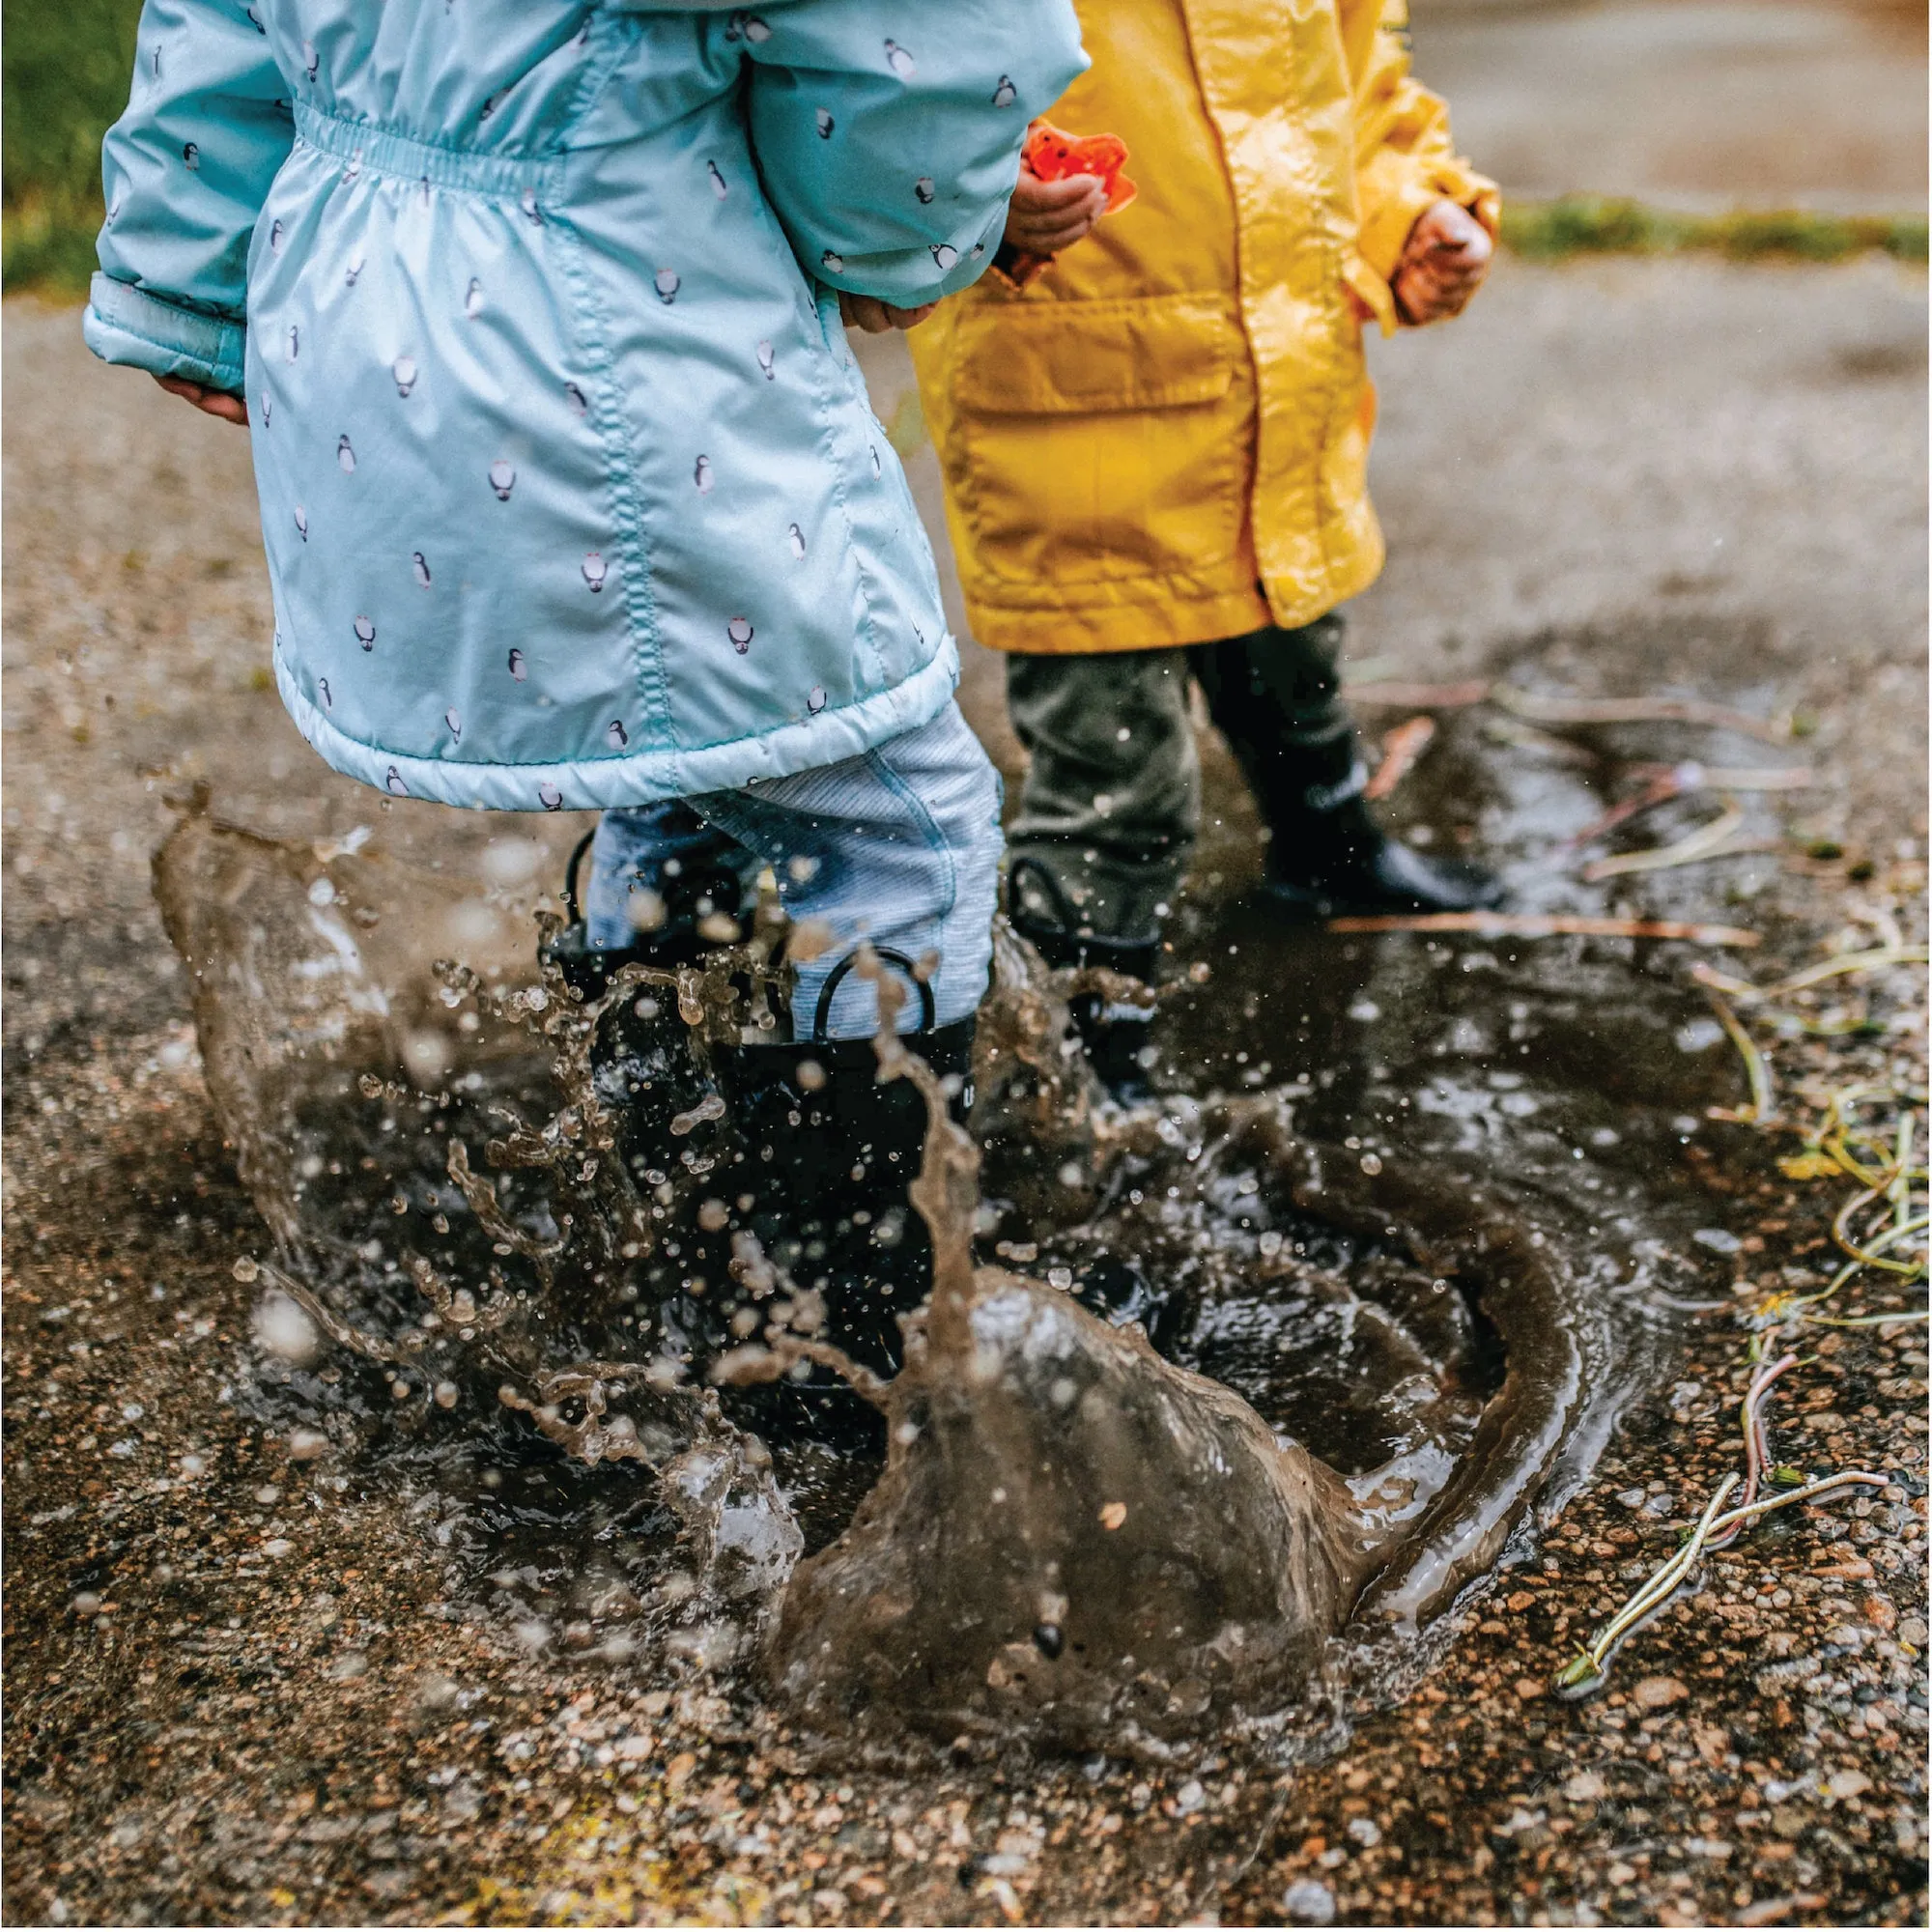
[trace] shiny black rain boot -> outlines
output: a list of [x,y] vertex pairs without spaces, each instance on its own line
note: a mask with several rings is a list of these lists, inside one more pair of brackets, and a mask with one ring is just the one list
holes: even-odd
[[[715,1094],[715,1085],[699,1067],[670,987],[647,986],[602,1018],[590,1059],[600,1098],[625,1119],[622,1156],[639,1176],[670,1157],[669,1122]],[[595,834],[581,838],[568,863],[563,896],[567,923],[540,948],[540,955],[587,1005],[602,997],[620,969],[635,963],[670,971],[696,962],[742,930],[744,883],[731,867],[720,866],[682,871],[665,880],[665,916],[660,925],[622,948],[592,948],[578,895],[581,868]]]
[[1339,649],[1340,623],[1331,617],[1296,632],[1269,631],[1200,648],[1194,667],[1213,718],[1244,773],[1270,832],[1263,895],[1267,901],[1295,918],[1318,919],[1346,915],[1461,913],[1496,906],[1505,895],[1495,875],[1470,862],[1431,857],[1388,835],[1377,822],[1362,795],[1368,780],[1329,652],[1318,642],[1298,650],[1301,640],[1331,634]]
[[1468,861],[1434,858],[1390,836],[1378,824],[1361,793],[1368,780],[1350,733],[1326,746],[1298,748],[1299,785],[1278,785],[1260,800],[1272,831],[1263,892],[1270,902],[1294,916],[1319,919],[1347,915],[1460,913],[1493,907],[1504,897],[1500,882],[1485,868]]
[[[1038,864],[1020,858],[1009,867],[1009,895],[1010,923],[1038,951],[1048,966],[1057,970],[1100,967],[1152,985],[1158,966],[1159,937],[1134,941],[1106,939],[1079,931],[1056,881]],[[1148,1075],[1154,1052],[1151,1043],[1154,1007],[1104,1001],[1097,993],[1081,993],[1069,1001],[1069,1014],[1094,1071],[1111,1096],[1123,1106],[1144,1105],[1155,1096]]]

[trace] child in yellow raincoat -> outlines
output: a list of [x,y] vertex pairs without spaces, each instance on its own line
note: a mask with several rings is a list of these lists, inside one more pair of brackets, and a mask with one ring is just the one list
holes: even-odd
[[[1199,681],[1268,823],[1267,894],[1290,912],[1461,910],[1495,902],[1495,882],[1473,866],[1429,859],[1379,831],[1361,797],[1365,777],[1339,690],[1340,605],[1374,581],[1384,553],[1365,484],[1375,406],[1360,341],[1365,322],[1390,332],[1458,313],[1486,271],[1498,213],[1495,188],[1455,155],[1442,102],[1410,77],[1404,0],[1318,0],[1298,9],[1243,0],[1080,0],[1091,67],[1050,112],[1056,127],[1122,137],[1139,198],[1106,221],[1100,182],[1021,180],[1005,231],[1009,250],[1056,259],[1023,288],[990,275],[909,338],[947,485],[952,532],[974,633],[1009,657],[1010,714],[1032,760],[1010,842],[1009,897],[1014,921],[1055,964],[1102,963],[1151,980],[1161,932],[1199,824],[1199,774],[1188,718],[1188,681]],[[1082,1015],[1088,1045],[1117,1092],[1134,1091],[1146,1054],[1146,1014],[1119,1009]]]

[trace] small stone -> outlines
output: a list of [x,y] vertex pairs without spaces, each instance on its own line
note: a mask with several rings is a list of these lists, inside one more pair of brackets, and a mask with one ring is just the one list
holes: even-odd
[[1531,1701],[1543,1695],[1545,1687],[1540,1680],[1524,1677],[1517,1681],[1514,1687],[1516,1696],[1523,1702]]
[[1677,1703],[1689,1694],[1688,1687],[1681,1681],[1672,1677],[1654,1676],[1642,1679],[1632,1689],[1632,1698],[1641,1708],[1647,1710],[1662,1710]]
[[1315,1880],[1304,1880],[1288,1887],[1283,1896],[1284,1914],[1291,1922],[1325,1926],[1332,1924],[1336,1916],[1336,1901],[1330,1889]]
[[1848,1769],[1833,1774],[1827,1782],[1826,1789],[1833,1799],[1844,1800],[1859,1796],[1871,1788],[1871,1779],[1858,1770]]
[[1347,1835],[1364,1848],[1373,1848],[1380,1842],[1382,1835],[1380,1828],[1371,1819],[1365,1816],[1350,1818],[1346,1827]]
[[1563,1787],[1565,1797],[1573,1803],[1591,1802],[1605,1797],[1606,1788],[1604,1778],[1595,1772],[1584,1771],[1572,1775]]
[[1114,1501],[1104,1505],[1099,1513],[1099,1520],[1103,1527],[1110,1531],[1119,1529],[1124,1522],[1127,1515],[1127,1507],[1123,1502]]

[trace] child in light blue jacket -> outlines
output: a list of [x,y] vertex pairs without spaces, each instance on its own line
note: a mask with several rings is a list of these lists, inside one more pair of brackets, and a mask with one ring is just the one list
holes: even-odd
[[589,895],[595,947],[633,941],[632,908],[693,918],[674,882],[771,863],[793,918],[824,920],[832,945],[798,968],[797,1033],[852,1038],[874,1025],[875,994],[847,965],[860,935],[911,962],[936,950],[939,972],[902,1013],[907,1028],[968,1028],[986,975],[998,844],[998,783],[952,699],[958,668],[922,524],[842,335],[840,303],[872,326],[903,321],[980,275],[999,242],[1026,126],[1085,64],[1068,0],[774,0],[753,9],[600,0],[146,0],[129,108],[105,140],[106,218],[84,332],[94,350],[250,427],[275,613],[274,676],[298,728],[332,766],[393,795],[509,811],[617,808],[600,835]]

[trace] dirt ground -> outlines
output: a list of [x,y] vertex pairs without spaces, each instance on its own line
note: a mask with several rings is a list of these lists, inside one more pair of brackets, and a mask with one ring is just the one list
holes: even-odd
[[[226,817],[305,838],[373,823],[390,847],[457,865],[499,827],[372,794],[327,774],[286,722],[267,679],[269,619],[243,438],[88,359],[72,313],[13,300],[6,317],[6,1900],[7,1922],[856,1922],[1923,1923],[1926,1907],[1923,1329],[1828,1336],[1788,1416],[1787,1454],[1879,1468],[1889,1487],[1714,1560],[1699,1592],[1634,1641],[1607,1696],[1570,1707],[1547,1690],[1567,1646],[1621,1596],[1732,1457],[1742,1336],[1726,1320],[1692,1323],[1671,1375],[1629,1415],[1552,1534],[1460,1618],[1455,1641],[1411,1697],[1363,1721],[1340,1757],[1283,1776],[1232,1760],[1160,1774],[1116,1764],[936,1769],[911,1776],[805,1769],[704,1687],[652,1692],[451,1617],[422,1528],[350,1462],[304,1463],[232,1406],[254,1292],[231,1271],[258,1237],[198,1078],[186,992],[148,896],[148,856],[172,820],[167,799],[205,778]],[[1923,917],[1925,590],[1924,278],[1881,263],[1805,270],[1622,261],[1553,270],[1508,263],[1464,324],[1378,352],[1385,392],[1376,474],[1393,562],[1354,613],[1357,676],[1443,680],[1535,663],[1582,694],[1711,689],[1768,717],[1794,713],[1827,782],[1792,814],[1816,858],[1779,884],[1773,953],[1798,961],[1843,925]],[[1768,1141],[1740,1130],[1708,1186],[1758,1222],[1737,1266],[1768,1284],[1824,1248],[1832,1200],[1784,1181]],[[966,700],[1005,763],[996,663],[970,653]],[[889,421],[903,366],[882,357],[874,374]],[[559,855],[574,824],[519,825]],[[1215,810],[1238,822],[1215,759]]]

